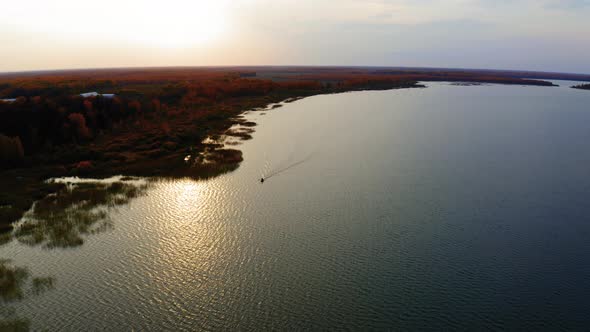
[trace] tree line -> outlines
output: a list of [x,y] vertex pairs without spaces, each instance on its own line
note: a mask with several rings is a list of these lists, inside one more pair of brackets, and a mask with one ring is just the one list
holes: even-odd
[[[46,82],[17,83],[16,87],[3,85],[4,91],[19,91],[15,102],[0,102],[0,159],[4,168],[18,166],[25,157],[42,152],[50,152],[54,148],[70,144],[81,145],[92,142],[99,136],[125,124],[134,123],[138,120],[149,120],[165,118],[170,114],[177,114],[179,109],[186,111],[194,110],[235,99],[266,95],[275,91],[286,90],[303,90],[308,91],[322,89],[321,83],[313,82],[277,82],[228,75],[186,82],[171,82],[135,81],[133,85],[126,84],[110,89],[118,94],[111,99],[100,96],[84,98],[78,94],[85,91],[78,88],[83,83],[69,80],[65,82],[55,81],[53,86],[47,89]],[[95,87],[105,83],[101,82],[85,82],[85,86]]]

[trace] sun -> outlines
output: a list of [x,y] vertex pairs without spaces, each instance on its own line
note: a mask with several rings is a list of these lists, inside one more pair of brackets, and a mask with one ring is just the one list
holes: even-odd
[[129,41],[160,48],[186,48],[198,46],[219,40],[227,28],[226,7],[224,1],[190,1],[170,0],[164,1],[162,6],[147,6],[136,9],[136,13],[128,18],[128,24],[126,29],[121,29],[124,39]]
[[99,4],[91,1],[67,0],[37,1],[20,1],[18,5],[8,6],[8,13],[4,7],[0,11],[0,25],[5,24],[17,27],[23,26],[26,22],[35,22],[27,30],[43,36],[50,36],[57,43],[69,43],[73,41],[82,45],[86,43],[110,47],[143,46],[154,48],[193,48],[220,41],[228,29],[229,17],[236,0],[101,0]]

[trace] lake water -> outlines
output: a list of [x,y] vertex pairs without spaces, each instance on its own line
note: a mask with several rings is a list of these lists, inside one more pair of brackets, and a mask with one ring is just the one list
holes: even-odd
[[[208,181],[164,180],[151,182],[138,192],[117,191],[128,199],[112,200],[92,215],[58,215],[70,221],[67,231],[45,224],[32,236],[14,239],[0,247],[0,258],[11,259],[10,267],[28,269],[20,299],[0,303],[4,319],[19,319],[35,330],[153,330],[190,331],[194,330],[423,329],[587,329],[590,324],[590,92],[566,88],[569,82],[564,87],[456,86],[446,83],[428,83],[428,88],[313,96],[266,112],[250,112],[247,116],[259,124],[252,140],[240,145],[245,160],[237,170]],[[38,278],[52,278],[51,287],[37,292]],[[260,184],[259,178],[297,164]]]

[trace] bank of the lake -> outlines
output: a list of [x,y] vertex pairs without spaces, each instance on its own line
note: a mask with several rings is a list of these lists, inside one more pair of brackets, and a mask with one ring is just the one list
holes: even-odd
[[[177,178],[189,177],[195,179],[211,178],[236,169],[242,160],[242,152],[222,143],[217,138],[233,137],[239,140],[249,140],[256,124],[241,117],[245,111],[273,109],[308,96],[368,90],[382,90],[425,87],[415,81],[391,80],[383,82],[366,83],[362,82],[343,87],[315,90],[286,90],[279,93],[235,99],[223,100],[211,106],[209,115],[195,120],[192,114],[200,110],[184,110],[175,116],[168,116],[164,118],[138,121],[132,125],[106,134],[89,144],[64,146],[49,153],[38,154],[28,159],[26,166],[6,169],[0,172],[0,181],[4,188],[0,196],[0,233],[10,231],[14,222],[19,220],[31,207],[34,201],[63,189],[61,185],[49,184],[45,181],[50,178],[66,176],[78,176],[90,178],[106,178],[117,175]],[[163,130],[160,121],[165,121],[167,130]],[[542,81],[533,81],[528,84],[541,84]]]

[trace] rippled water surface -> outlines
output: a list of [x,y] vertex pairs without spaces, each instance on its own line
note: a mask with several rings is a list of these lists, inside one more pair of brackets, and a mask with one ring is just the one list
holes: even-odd
[[[253,140],[240,144],[245,160],[238,170],[207,181],[155,180],[137,190],[104,185],[97,204],[84,207],[87,214],[65,214],[69,228],[56,230],[45,224],[40,235],[32,231],[8,240],[0,249],[0,258],[10,259],[12,268],[26,268],[30,285],[18,301],[4,301],[1,315],[28,322],[33,330],[270,330],[345,328],[444,329],[518,328],[585,329],[590,321],[590,93],[561,87],[463,86],[435,83],[425,89],[361,92],[310,97],[273,110],[246,115],[258,123]],[[296,164],[261,184],[259,179]],[[40,279],[47,289],[36,291]]]

